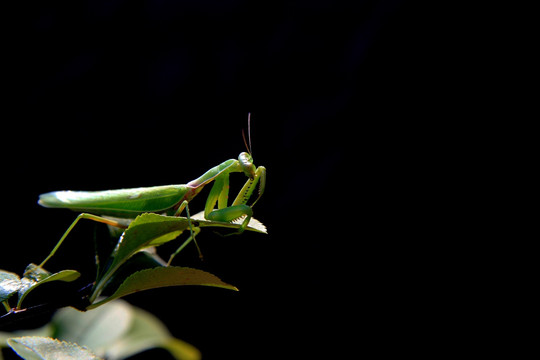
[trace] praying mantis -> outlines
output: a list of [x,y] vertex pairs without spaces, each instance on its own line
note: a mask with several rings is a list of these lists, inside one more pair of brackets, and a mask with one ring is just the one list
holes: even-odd
[[[201,230],[192,226],[189,208],[189,204],[201,191],[208,183],[214,182],[206,201],[204,212],[204,218],[211,221],[230,222],[242,218],[242,223],[236,234],[243,233],[253,215],[252,208],[264,193],[266,182],[266,168],[262,166],[256,167],[253,162],[250,145],[247,152],[241,152],[237,159],[230,159],[208,170],[201,176],[185,184],[99,191],[58,191],[41,194],[38,203],[42,206],[50,208],[64,208],[76,211],[81,213],[68,228],[49,255],[40,265],[41,268],[53,255],[80,219],[88,219],[120,228],[127,227],[122,222],[107,217],[123,219],[133,219],[137,216],[144,213],[156,213],[171,216],[180,216],[185,209],[191,235],[171,257],[169,264],[174,256],[192,240],[196,243],[195,236]],[[229,181],[229,175],[236,172],[243,173],[248,178],[231,205],[228,205]],[[251,205],[246,205],[258,184],[259,185],[258,196]],[[250,121],[248,114],[248,134]],[[202,256],[198,245],[199,256]]]

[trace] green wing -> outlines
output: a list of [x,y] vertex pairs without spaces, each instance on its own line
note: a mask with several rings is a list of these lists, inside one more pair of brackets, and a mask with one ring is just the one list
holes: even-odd
[[152,187],[99,191],[59,191],[47,193],[40,195],[38,203],[44,207],[55,208],[65,208],[81,212],[89,212],[98,215],[105,215],[130,218],[142,213],[149,212],[162,213],[172,209],[179,203],[183,201],[188,189],[186,185],[169,185]]

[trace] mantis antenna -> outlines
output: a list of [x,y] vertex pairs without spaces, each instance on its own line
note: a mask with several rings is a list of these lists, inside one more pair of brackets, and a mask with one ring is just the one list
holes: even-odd
[[242,131],[242,135],[246,148],[251,156],[253,156],[252,152],[251,143],[251,136],[250,123],[250,119],[251,113],[248,113],[248,140],[247,142],[243,128]]

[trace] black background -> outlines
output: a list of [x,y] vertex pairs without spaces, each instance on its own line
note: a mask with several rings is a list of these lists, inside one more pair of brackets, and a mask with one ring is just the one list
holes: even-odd
[[[200,348],[204,359],[335,358],[348,347],[378,349],[382,353],[416,343],[394,341],[390,348],[385,341],[406,331],[402,320],[411,289],[399,273],[409,265],[398,256],[405,246],[396,235],[405,226],[396,215],[408,209],[404,199],[414,195],[403,193],[410,176],[417,143],[403,138],[414,132],[421,118],[433,115],[437,89],[431,86],[441,70],[429,67],[436,38],[424,38],[431,30],[417,10],[399,1],[324,2],[171,1],[45,2],[13,12],[4,70],[8,114],[2,123],[3,183],[2,219],[11,232],[3,234],[0,268],[20,273],[28,262],[40,262],[76,215],[71,212],[41,208],[36,203],[39,193],[57,190],[96,190],[184,183],[245,150],[240,131],[247,126],[247,113],[251,112],[254,163],[268,168],[267,190],[255,209],[255,216],[269,227],[269,235],[249,234],[225,239],[203,231],[198,239],[206,260],[199,262],[194,248],[186,249],[175,263],[207,270],[239,288],[240,292],[194,287],[162,289],[134,295],[126,299],[160,316],[174,335]],[[82,224],[50,264],[51,271],[63,268],[91,269],[92,245],[76,239],[93,230],[93,224]],[[203,209],[204,193],[192,203],[191,210]],[[232,179],[238,188],[244,180],[241,175]]]

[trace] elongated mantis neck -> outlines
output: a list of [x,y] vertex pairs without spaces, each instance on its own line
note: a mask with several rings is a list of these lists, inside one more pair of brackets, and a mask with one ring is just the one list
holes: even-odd
[[223,172],[239,172],[239,167],[237,159],[230,159],[212,168],[206,172],[198,178],[191,181],[186,185],[189,187],[196,188],[200,188],[212,181]]

